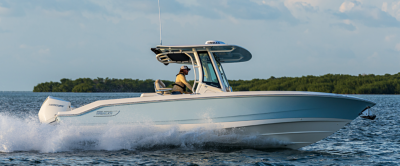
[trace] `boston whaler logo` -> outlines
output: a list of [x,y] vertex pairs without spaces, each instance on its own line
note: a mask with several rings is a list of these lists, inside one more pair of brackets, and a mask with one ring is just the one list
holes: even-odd
[[54,104],[49,104],[49,106],[64,107],[64,105]]
[[95,117],[106,117],[115,116],[121,111],[97,111]]

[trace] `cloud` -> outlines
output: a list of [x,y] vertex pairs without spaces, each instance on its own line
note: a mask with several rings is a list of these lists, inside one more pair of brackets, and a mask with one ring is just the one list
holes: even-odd
[[365,5],[356,1],[352,2],[351,3],[355,5],[350,5],[350,2],[345,2],[341,5],[340,12],[338,12],[334,13],[334,15],[341,19],[345,20],[346,19],[354,21],[356,23],[360,23],[370,27],[400,27],[400,22],[394,17],[386,12],[382,11],[382,9],[377,6],[367,5]]
[[400,43],[397,43],[395,47],[396,50],[399,51],[400,51]]
[[44,54],[49,54],[50,53],[50,49],[48,48],[44,49],[39,49],[38,53],[43,55]]
[[343,2],[339,9],[339,11],[343,13],[344,12],[349,11],[356,5],[352,2]]
[[395,35],[391,34],[393,35],[389,35],[385,36],[385,41],[388,41],[389,42],[397,36]]
[[[253,20],[279,20],[297,24],[297,20],[292,15],[282,2],[277,3],[273,6],[266,3],[259,3],[251,1],[235,0],[226,0],[222,1],[208,0],[192,0],[188,1],[178,0],[173,1],[160,1],[161,12],[164,16],[166,14],[179,15],[200,16],[205,18],[214,19],[220,19],[227,18]],[[113,1],[89,1],[107,11],[107,15],[114,17],[124,18],[135,13],[142,13],[158,15],[157,1],[146,1],[134,0],[130,1],[122,0],[117,0]]]
[[387,12],[387,4],[388,6],[387,2],[384,2],[382,5],[382,6],[381,10],[385,12]]
[[[105,20],[117,23],[123,20],[131,20],[152,17],[158,14],[157,0],[146,1],[140,0],[71,0],[49,1],[45,0],[27,1],[7,1],[7,7],[0,6],[0,15],[4,14],[16,16],[24,16],[26,12],[32,13],[32,11],[41,12],[52,17],[62,17],[67,18],[73,16],[83,16],[88,19],[92,19]],[[211,0],[160,0],[161,9],[162,15],[185,16],[198,16],[210,19],[253,20],[257,20],[286,22],[292,24],[298,23],[298,21],[287,8],[282,1],[277,1],[273,3],[262,3],[254,1],[232,0],[223,0],[219,1]],[[304,10],[312,10],[312,6],[304,6]]]
[[355,31],[357,28],[352,24],[341,23],[337,23],[335,24],[331,24],[331,27],[337,27],[348,30],[349,31]]
[[81,23],[79,25],[81,29],[85,29],[86,28],[85,24]]
[[[283,2],[277,2],[272,5],[269,3],[260,3],[252,1],[234,0],[225,0],[221,1],[209,0],[201,0],[188,2],[178,1],[170,1],[161,3],[161,11],[167,13],[176,15],[180,14],[201,16],[202,17],[212,19],[216,19],[231,18],[235,19],[258,20],[278,20],[291,23],[297,23],[298,21],[285,6]],[[188,7],[188,3],[191,5],[197,5],[194,7]]]
[[39,56],[45,55],[49,55],[50,53],[50,49],[48,48],[44,48],[41,46],[32,46],[25,44],[21,44],[19,47],[20,49],[25,51],[24,54],[25,55],[32,56],[41,55]]
[[175,0],[178,2],[182,4],[184,4],[184,6],[189,7],[200,6],[199,2],[196,0]]
[[24,13],[23,9],[19,8],[14,8],[13,5],[12,5],[6,1],[1,3],[0,4],[0,16],[21,16],[25,15],[25,11]]
[[19,48],[24,49],[28,48],[32,48],[33,47],[23,44],[22,43],[19,47]]
[[288,0],[284,2],[284,4],[295,18],[303,20],[308,20],[310,16],[318,12],[318,6],[312,6],[314,5],[310,2],[302,0]]
[[[235,0],[229,0],[226,7],[224,7],[222,11],[226,14],[230,15],[236,18],[243,19],[269,20],[273,20],[280,19],[291,22],[295,21],[295,19],[290,12],[286,7],[281,9],[264,4],[265,5],[259,5],[255,3],[249,3],[249,1]],[[217,3],[214,9],[219,9],[217,8],[222,7],[222,5]]]
[[389,14],[393,17],[397,19],[397,21],[400,21],[400,1],[396,2],[392,2],[391,4],[389,4],[386,2],[385,1],[382,5],[382,9],[381,10],[388,13]]
[[342,23],[331,24],[330,26],[333,27],[337,27],[348,30],[349,31],[355,31],[357,29],[353,22],[351,20],[345,19],[347,20],[343,20]]
[[367,61],[374,62],[371,64],[375,64],[375,63],[380,61],[380,58],[378,52],[374,52],[374,53],[366,58]]
[[0,15],[4,15],[8,14],[11,10],[7,8],[0,6]]
[[53,9],[51,10],[42,10],[42,12],[49,16],[58,17],[69,17],[73,15],[74,14],[73,11],[58,11]]

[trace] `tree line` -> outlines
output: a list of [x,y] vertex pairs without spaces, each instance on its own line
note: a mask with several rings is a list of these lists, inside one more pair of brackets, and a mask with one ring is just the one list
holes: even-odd
[[[356,76],[340,74],[328,74],[320,76],[313,76],[311,75],[299,77],[284,77],[276,78],[272,76],[268,79],[236,80],[229,80],[230,85],[234,91],[307,91],[322,92],[344,94],[400,94],[400,72],[392,75],[391,74],[379,75],[370,74],[366,75],[365,74]],[[154,80],[150,79],[143,80],[133,79],[114,79],[106,78],[104,79],[99,77],[95,79],[85,78],[80,78],[73,80],[64,78],[59,81],[61,82],[47,82],[38,84],[34,87],[33,92],[154,92]],[[173,81],[163,80],[167,87],[172,87]],[[190,81],[191,85],[194,82]]]
[[[154,92],[154,80],[150,79],[143,80],[135,79],[118,79],[112,78],[114,79],[106,78],[104,79],[99,77],[95,79],[87,78],[79,78],[75,80],[64,78],[59,81],[61,82],[49,82],[41,83],[35,86],[34,87],[33,92]],[[174,82],[166,80],[161,80],[167,85],[165,86],[169,86]]]
[[313,76],[311,75],[299,77],[286,77],[276,78],[272,76],[271,78],[267,79],[239,80],[233,80],[229,81],[230,85],[232,86],[234,91],[304,91],[322,92],[344,94],[400,94],[400,72],[392,75],[388,74],[382,75],[366,74],[356,76],[340,74],[328,74],[320,76]]

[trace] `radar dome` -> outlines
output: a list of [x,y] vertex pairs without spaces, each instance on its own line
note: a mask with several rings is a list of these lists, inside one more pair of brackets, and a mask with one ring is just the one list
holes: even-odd
[[205,44],[226,44],[224,42],[220,41],[212,40],[208,40],[210,41],[206,41]]

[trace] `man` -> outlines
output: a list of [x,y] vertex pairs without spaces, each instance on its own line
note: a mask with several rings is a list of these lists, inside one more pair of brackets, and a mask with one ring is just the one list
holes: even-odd
[[186,87],[192,90],[192,86],[186,81],[185,75],[188,75],[188,73],[191,69],[186,66],[182,66],[180,69],[179,73],[176,75],[176,79],[174,85],[172,89],[172,93],[170,94],[189,94],[189,92],[186,92]]

